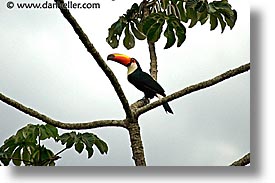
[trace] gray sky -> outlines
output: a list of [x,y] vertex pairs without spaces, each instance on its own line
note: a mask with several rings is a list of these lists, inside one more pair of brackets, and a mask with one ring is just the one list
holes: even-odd
[[[121,119],[125,116],[121,105],[110,83],[91,56],[86,50],[71,27],[58,10],[24,10],[14,9],[10,10],[6,8],[6,1],[0,1],[0,36],[1,46],[0,53],[1,57],[0,66],[0,92],[12,98],[57,120],[79,122],[103,119]],[[175,115],[166,115],[162,107],[153,110],[140,117],[140,124],[146,159],[148,165],[182,165],[186,166],[227,165],[250,151],[250,73],[248,72],[209,88],[170,102]],[[210,31],[209,21],[203,26],[198,25],[191,29],[187,29],[187,39],[180,48],[173,47],[167,50],[163,49],[166,39],[162,38],[156,45],[158,60],[158,80],[168,94],[179,90],[190,85],[209,79],[228,70],[249,62],[250,26],[248,1],[242,1],[230,0],[231,5],[238,11],[238,20],[233,30],[226,29],[222,35],[219,27],[214,31]],[[108,1],[100,2],[101,9],[81,10],[70,10],[104,59],[109,53],[118,52],[134,57],[139,61],[144,71],[149,71],[149,54],[146,41],[136,41],[136,46],[131,50],[127,50],[121,45],[114,51],[105,41],[109,28],[135,1]],[[102,128],[88,131],[96,134],[108,143],[109,149],[108,155],[103,156],[96,150],[93,158],[87,160],[86,152],[79,155],[73,149],[62,154],[62,158],[56,165],[134,165],[127,130],[119,128]],[[20,128],[29,123],[42,123],[0,102],[0,142],[12,135]],[[107,62],[116,75],[130,103],[142,98],[143,94],[131,85],[126,78],[126,68],[114,62]],[[61,150],[61,146],[46,142],[56,151]]]

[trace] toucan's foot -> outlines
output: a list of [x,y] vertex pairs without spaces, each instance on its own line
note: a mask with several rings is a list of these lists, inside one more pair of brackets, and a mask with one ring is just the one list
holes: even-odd
[[150,103],[150,100],[149,99],[144,97],[145,98],[143,98],[139,100],[133,104],[131,106],[132,109],[137,109],[146,105]]
[[141,98],[143,99],[138,100],[138,103],[142,106],[144,106],[150,103],[150,99],[145,97]]
[[141,100],[145,105],[150,103],[150,99],[145,97],[145,95]]

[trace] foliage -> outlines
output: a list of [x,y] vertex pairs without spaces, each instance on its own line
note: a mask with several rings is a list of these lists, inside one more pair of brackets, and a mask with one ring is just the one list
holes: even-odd
[[100,152],[102,154],[106,153],[107,155],[108,148],[107,144],[95,135],[91,133],[81,133],[71,132],[69,133],[65,133],[60,136],[59,140],[61,141],[62,145],[66,144],[66,148],[68,149],[72,147],[74,144],[76,152],[80,153],[84,150],[84,144],[86,148],[85,148],[88,153],[88,158],[91,158],[93,154],[93,145],[95,144],[96,146]]
[[[88,153],[88,158],[92,157],[94,151],[93,148],[94,143],[99,150],[101,154],[107,153],[108,147],[106,143],[100,139],[95,135],[91,133],[80,133],[76,134],[76,132],[65,133],[61,135],[58,134],[57,128],[53,126],[48,124],[44,125],[37,125],[30,124],[18,130],[16,134],[7,139],[4,143],[0,148],[0,159],[3,165],[7,166],[12,161],[13,165],[20,166],[22,163],[27,166],[55,166],[55,161],[60,158],[58,155],[66,150],[71,148],[74,144],[76,152],[80,153],[84,150],[84,144]],[[57,142],[60,141],[62,145],[65,145],[65,148],[55,154],[52,151],[40,143],[47,139],[52,139]]]
[[126,14],[124,14],[114,23],[110,26],[108,36],[106,39],[107,43],[113,48],[117,48],[124,29],[125,36],[123,40],[123,45],[128,49],[135,47],[135,38],[139,40],[144,40],[147,38],[148,41],[153,43],[158,41],[163,31],[164,24],[166,26],[163,34],[167,40],[165,47],[165,49],[172,47],[175,43],[177,38],[177,47],[180,47],[186,38],[186,29],[184,24],[190,22],[188,27],[191,28],[195,26],[199,21],[203,26],[210,18],[210,30],[215,30],[220,23],[222,34],[224,31],[227,24],[231,29],[234,27],[237,17],[237,13],[226,0],[214,1],[210,3],[206,0],[153,0],[149,1],[142,1],[140,4],[134,3],[131,8],[127,10]]

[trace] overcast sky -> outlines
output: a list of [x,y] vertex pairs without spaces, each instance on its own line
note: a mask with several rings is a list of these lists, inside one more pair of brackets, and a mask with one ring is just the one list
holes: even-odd
[[[86,50],[67,21],[58,10],[20,10],[15,8],[10,10],[6,8],[6,0],[0,2],[0,40],[1,44],[0,55],[0,92],[12,98],[57,120],[64,121],[82,122],[103,119],[122,119],[125,115],[119,100],[115,92],[107,78],[97,65],[93,58]],[[155,166],[201,166],[228,165],[250,151],[250,73],[248,72],[214,86],[170,102],[174,115],[167,115],[163,108],[159,107],[141,116],[139,120],[147,164]],[[238,13],[238,19],[232,31],[227,27],[222,35],[220,27],[211,32],[209,21],[203,26],[197,25],[191,29],[187,29],[187,39],[180,48],[173,47],[167,50],[163,49],[166,39],[162,38],[156,45],[156,50],[158,58],[158,81],[169,94],[217,75],[246,63],[250,62],[250,25],[248,1],[229,0]],[[135,1],[106,0],[100,3],[100,9],[82,10],[71,10],[73,15],[86,33],[103,58],[114,52],[123,53],[136,58],[140,63],[144,71],[149,71],[149,54],[146,41],[136,41],[136,46],[131,50],[127,50],[121,45],[114,51],[105,41],[108,33],[108,29]],[[108,143],[109,151],[107,155],[101,155],[96,149],[93,157],[87,161],[86,151],[80,155],[72,149],[62,154],[62,159],[58,161],[56,165],[92,165],[125,165],[130,166],[134,165],[131,152],[128,133],[125,129],[113,127],[90,130]],[[29,123],[43,123],[28,116],[5,104],[0,101],[0,143],[13,134],[20,128]],[[126,68],[114,62],[107,63],[116,75],[130,103],[142,98],[143,94],[130,84],[126,78]],[[57,153],[63,146],[46,142]],[[41,0],[34,2],[46,2]]]

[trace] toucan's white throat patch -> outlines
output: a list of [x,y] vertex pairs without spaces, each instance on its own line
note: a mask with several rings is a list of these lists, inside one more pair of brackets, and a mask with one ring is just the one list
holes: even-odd
[[130,65],[130,66],[127,67],[128,71],[127,70],[127,75],[129,75],[135,71],[138,67],[137,64],[132,62]]

